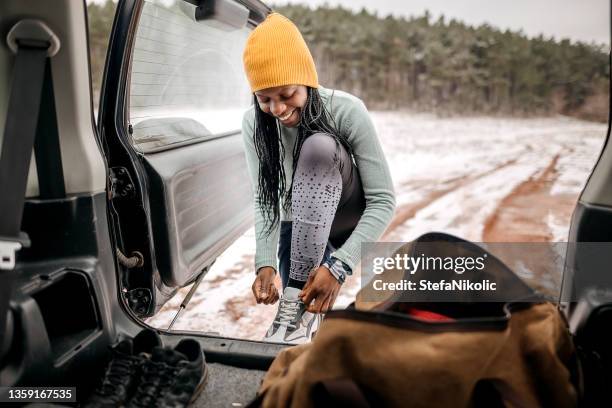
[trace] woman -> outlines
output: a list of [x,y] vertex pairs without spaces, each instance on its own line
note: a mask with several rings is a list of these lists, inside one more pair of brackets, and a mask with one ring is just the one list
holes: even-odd
[[347,93],[325,89],[319,85],[315,64],[306,44],[297,27],[288,18],[273,12],[249,35],[243,57],[244,67],[254,98],[254,104],[244,115],[242,129],[249,172],[252,180],[255,199],[256,277],[252,288],[257,303],[272,304],[280,298],[274,282],[276,271],[280,271],[283,287],[277,314],[265,337],[268,342],[302,343],[309,340],[316,331],[321,315],[332,307],[341,285],[359,261],[361,243],[375,241],[380,237],[392,218],[395,201],[390,173],[373,125],[364,104],[357,98]]

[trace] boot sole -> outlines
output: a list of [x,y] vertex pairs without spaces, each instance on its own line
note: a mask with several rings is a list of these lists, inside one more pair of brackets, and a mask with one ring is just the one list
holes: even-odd
[[187,406],[191,406],[198,398],[202,392],[205,388],[208,381],[209,372],[208,368],[208,364],[204,364],[204,372],[202,378],[202,379],[194,391],[194,393],[189,401]]

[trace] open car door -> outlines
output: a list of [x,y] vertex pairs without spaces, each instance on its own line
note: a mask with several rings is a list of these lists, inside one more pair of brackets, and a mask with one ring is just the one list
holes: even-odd
[[196,280],[232,242],[252,225],[252,197],[240,133],[242,114],[253,100],[242,68],[242,50],[252,28],[264,19],[269,9],[258,1],[194,1],[128,0],[119,3],[111,39],[100,107],[100,131],[110,169],[109,190],[110,209],[121,267],[122,291],[132,310],[140,317],[152,316],[176,290]]
[[[564,273],[560,302],[568,317],[570,329],[575,338],[576,343],[584,355],[583,368],[585,378],[584,383],[585,406],[599,405],[604,398],[609,399],[609,386],[612,382],[612,303],[612,276],[610,269],[612,262],[612,145],[610,138],[612,123],[612,103],[609,103],[608,124],[607,137],[598,160],[579,198],[573,213],[568,241],[566,265]],[[612,54],[610,54],[608,69],[608,74],[612,65]],[[612,102],[612,86],[610,92],[610,101]]]

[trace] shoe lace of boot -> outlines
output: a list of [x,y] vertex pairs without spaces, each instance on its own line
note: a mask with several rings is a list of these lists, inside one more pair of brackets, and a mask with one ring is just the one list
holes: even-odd
[[169,408],[183,407],[187,405],[191,399],[201,377],[198,372],[194,374],[194,368],[189,367],[178,370],[176,375],[176,379],[166,394],[161,396],[161,398],[158,402],[158,407]]
[[293,329],[297,328],[295,322],[300,308],[301,300],[297,299],[297,300],[286,299],[281,297],[278,312],[274,323],[279,325],[288,327]]
[[[141,361],[137,356],[128,355],[113,348],[111,360],[108,365],[101,384],[94,392],[91,399],[92,402],[103,401],[119,401],[126,397],[127,389],[127,384],[129,384],[131,378]],[[120,386],[124,388],[123,392],[117,391]]]
[[148,407],[155,406],[160,395],[163,395],[171,386],[174,381],[174,376],[177,371],[177,367],[173,367],[163,362],[147,360],[142,367],[140,380],[135,393],[130,402],[129,406],[142,407]]

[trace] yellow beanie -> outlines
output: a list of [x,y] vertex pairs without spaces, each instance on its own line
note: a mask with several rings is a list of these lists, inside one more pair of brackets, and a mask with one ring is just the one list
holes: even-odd
[[252,31],[247,40],[243,56],[244,67],[252,92],[272,87],[296,84],[318,88],[318,78],[313,58],[299,30],[288,18],[277,13],[272,13],[258,26]]

